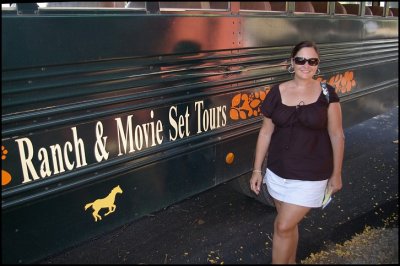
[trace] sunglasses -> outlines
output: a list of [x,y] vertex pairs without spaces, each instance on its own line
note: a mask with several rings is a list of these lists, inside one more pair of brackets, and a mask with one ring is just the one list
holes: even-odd
[[295,57],[294,60],[295,64],[300,65],[304,65],[307,61],[310,66],[315,66],[319,64],[319,59],[317,58],[311,58],[307,59],[303,57]]

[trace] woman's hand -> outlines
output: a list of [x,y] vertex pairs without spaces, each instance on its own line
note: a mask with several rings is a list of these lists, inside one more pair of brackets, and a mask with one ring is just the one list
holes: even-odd
[[342,180],[341,176],[331,176],[331,177],[328,181],[328,186],[332,192],[332,194],[337,192],[338,191],[342,189]]
[[253,172],[250,181],[250,188],[254,193],[258,195],[260,191],[261,187],[262,179],[262,173],[260,172]]

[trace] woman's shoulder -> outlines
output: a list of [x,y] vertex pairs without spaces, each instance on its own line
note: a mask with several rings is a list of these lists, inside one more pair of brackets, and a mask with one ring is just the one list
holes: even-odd
[[279,88],[280,84],[276,84],[272,85],[267,95],[269,95],[269,97],[275,96],[274,97],[278,94],[279,94]]
[[[328,90],[329,94],[329,102],[339,102],[340,100],[340,99],[336,91],[336,88],[330,84],[326,82],[325,82],[327,90]],[[323,83],[324,82],[321,82],[321,87]]]
[[330,84],[327,82],[320,82],[320,83],[322,87],[324,83],[325,84],[328,90],[331,91],[335,91],[335,87],[334,87]]
[[329,91],[333,93],[336,92],[336,88],[328,83],[327,82],[327,87]]
[[271,88],[271,90],[277,90],[278,88],[278,91],[281,84],[277,83],[278,84],[273,84]]
[[274,108],[280,101],[279,84],[274,84],[270,89],[267,94],[262,104],[261,109],[265,116],[270,117],[271,115],[271,113]]
[[286,90],[286,89],[291,87],[292,85],[293,87],[293,81],[291,80],[290,80],[277,84],[276,83],[276,87],[279,89],[277,90]]
[[271,91],[274,96],[276,97],[280,97],[285,91],[286,90],[292,86],[291,81],[286,81],[284,82],[275,84],[271,87]]

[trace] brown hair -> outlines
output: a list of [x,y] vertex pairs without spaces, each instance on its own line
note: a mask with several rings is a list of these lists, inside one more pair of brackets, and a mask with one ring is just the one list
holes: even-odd
[[319,49],[317,47],[315,43],[316,42],[308,41],[303,41],[299,43],[292,49],[292,50],[290,58],[294,58],[297,53],[303,48],[308,47],[314,48],[314,49],[318,55],[319,58],[320,56]]

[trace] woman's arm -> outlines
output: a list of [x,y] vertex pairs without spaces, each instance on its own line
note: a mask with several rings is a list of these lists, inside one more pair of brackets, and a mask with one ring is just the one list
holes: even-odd
[[256,147],[254,164],[252,176],[250,180],[250,189],[258,195],[260,191],[262,180],[262,171],[261,167],[267,153],[271,138],[272,134],[274,130],[274,124],[270,118],[264,117],[262,126],[259,132]]
[[334,193],[342,188],[342,178],[341,176],[343,159],[344,155],[344,138],[345,140],[342,124],[342,115],[340,103],[336,102],[329,105],[328,112],[328,131],[330,138],[332,146],[333,154],[333,171],[331,176],[328,182],[332,192]]

